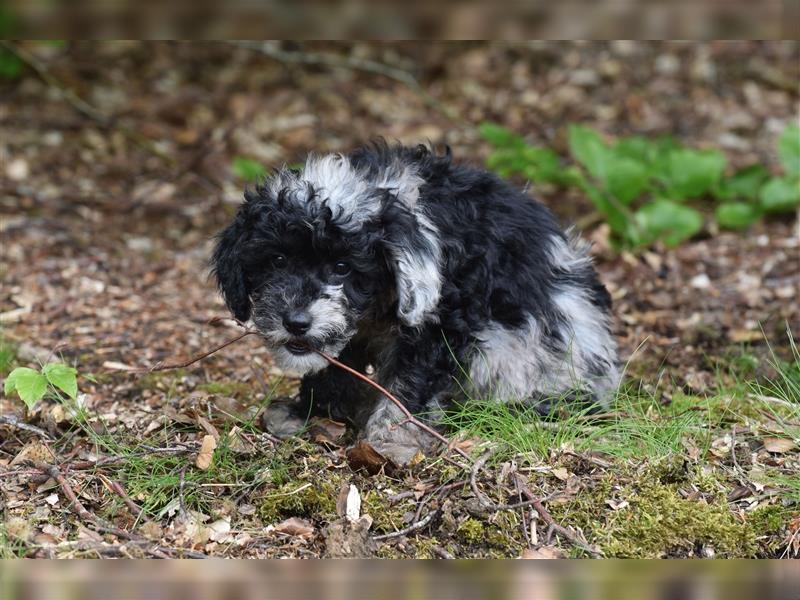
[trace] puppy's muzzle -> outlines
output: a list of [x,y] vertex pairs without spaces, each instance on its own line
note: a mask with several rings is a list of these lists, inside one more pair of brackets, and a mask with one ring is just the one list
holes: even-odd
[[289,333],[295,336],[301,336],[306,334],[311,328],[313,321],[312,315],[307,310],[299,309],[289,311],[283,318],[282,321],[284,326]]

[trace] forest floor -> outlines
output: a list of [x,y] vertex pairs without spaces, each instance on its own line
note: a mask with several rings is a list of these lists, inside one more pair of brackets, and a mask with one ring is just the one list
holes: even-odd
[[[469,460],[447,449],[407,469],[358,470],[348,455],[345,428],[331,421],[314,421],[303,439],[278,440],[258,428],[258,413],[272,398],[291,393],[297,383],[275,369],[265,348],[250,337],[186,369],[143,374],[121,371],[190,357],[236,335],[236,327],[213,319],[227,314],[207,269],[214,235],[233,215],[244,186],[230,167],[241,156],[270,165],[296,162],[308,151],[345,150],[372,137],[451,145],[457,159],[481,164],[489,151],[474,128],[485,119],[503,124],[542,144],[563,148],[569,123],[589,124],[609,135],[671,133],[688,145],[721,147],[735,166],[757,161],[775,167],[775,138],[798,110],[797,44],[359,44],[302,46],[305,58],[325,53],[359,58],[337,66],[305,64],[222,43],[91,43],[25,46],[35,67],[13,81],[0,81],[0,379],[13,368],[63,360],[79,369],[80,408],[47,398],[27,413],[17,397],[0,397],[0,556],[432,557],[797,557],[800,550],[800,357],[792,355],[791,332],[800,333],[800,232],[795,218],[770,218],[742,234],[708,230],[676,249],[657,247],[636,254],[612,250],[604,225],[589,227],[598,268],[615,301],[615,332],[629,366],[615,406],[597,417],[572,415],[559,422],[528,421],[496,407],[468,406],[453,414],[450,435]],[[538,195],[566,224],[590,211],[584,199],[545,190]],[[352,524],[344,515],[357,491],[362,519]],[[391,67],[364,70],[365,58]],[[210,457],[202,442],[211,438],[217,447]]]

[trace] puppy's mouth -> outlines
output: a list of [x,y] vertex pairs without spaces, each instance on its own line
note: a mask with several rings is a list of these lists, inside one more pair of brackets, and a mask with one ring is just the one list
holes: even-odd
[[297,340],[293,340],[283,344],[287,351],[294,355],[299,356],[303,355],[308,354],[314,351],[315,349],[311,344],[305,341]]

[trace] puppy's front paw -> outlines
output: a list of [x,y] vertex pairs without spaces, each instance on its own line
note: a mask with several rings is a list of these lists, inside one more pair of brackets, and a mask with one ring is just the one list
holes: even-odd
[[291,399],[280,399],[272,402],[267,406],[261,416],[261,428],[281,439],[297,435],[305,429],[306,425],[306,421],[296,415],[294,408],[297,403]]
[[392,461],[396,466],[407,466],[415,463],[420,455],[428,454],[436,444],[435,438],[414,424],[407,421],[404,414],[393,404],[383,398],[370,418],[364,430],[363,439],[385,458]]

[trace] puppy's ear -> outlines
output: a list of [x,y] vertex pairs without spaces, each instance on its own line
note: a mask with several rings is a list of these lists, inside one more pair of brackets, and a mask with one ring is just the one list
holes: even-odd
[[441,251],[438,236],[438,231],[426,216],[395,204],[384,211],[383,218],[385,236],[384,243],[388,260],[395,276],[398,305],[398,316],[403,323],[410,326],[420,326],[437,307],[440,298],[442,282],[440,267]]
[[219,235],[212,259],[212,268],[220,290],[229,309],[237,320],[245,322],[250,318],[251,306],[249,291],[243,264],[243,248],[245,232],[246,207],[243,207],[237,215],[235,221],[230,225]]

